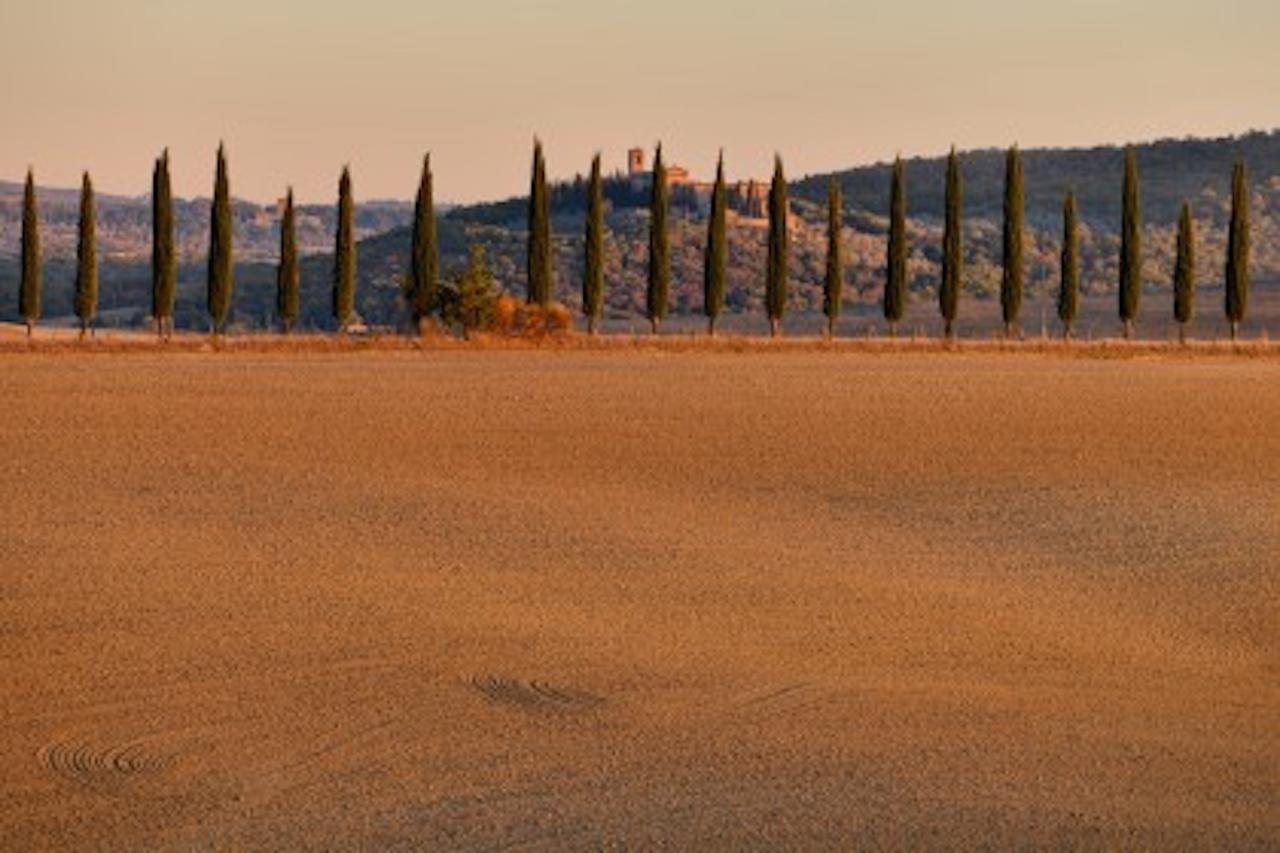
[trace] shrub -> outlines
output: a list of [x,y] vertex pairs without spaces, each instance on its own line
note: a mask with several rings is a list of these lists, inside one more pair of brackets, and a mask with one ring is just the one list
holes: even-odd
[[442,318],[446,325],[461,327],[464,338],[469,338],[472,332],[486,330],[492,327],[494,323],[497,298],[496,287],[486,259],[484,246],[474,244],[471,248],[471,256],[467,269],[443,290],[441,308]]

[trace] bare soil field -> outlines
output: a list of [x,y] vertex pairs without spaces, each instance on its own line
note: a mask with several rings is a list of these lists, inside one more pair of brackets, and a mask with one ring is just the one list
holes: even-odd
[[988,352],[770,350],[754,354],[627,349],[86,353],[13,347],[0,354],[0,672],[0,846],[7,848],[273,848],[918,847],[1277,848],[1280,837],[1280,365],[1276,358],[1198,358],[1134,349],[1122,360]]

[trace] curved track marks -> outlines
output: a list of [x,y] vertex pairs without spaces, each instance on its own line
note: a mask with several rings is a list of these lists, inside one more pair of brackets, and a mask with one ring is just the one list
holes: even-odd
[[144,738],[114,744],[104,744],[81,738],[50,742],[38,750],[37,758],[44,767],[65,778],[85,785],[106,786],[118,785],[137,778],[159,774],[171,768],[176,761],[176,757],[157,749],[151,740]]

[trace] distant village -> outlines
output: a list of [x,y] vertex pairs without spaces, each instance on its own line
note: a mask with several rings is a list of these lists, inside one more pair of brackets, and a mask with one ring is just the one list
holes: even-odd
[[[726,183],[728,212],[736,214],[740,219],[766,221],[769,189],[769,181],[749,179]],[[685,167],[673,163],[666,166],[668,183],[672,188],[692,194],[700,213],[706,215],[709,211],[715,182],[696,179]],[[646,162],[645,149],[632,147],[627,153],[627,176],[636,192],[646,191],[652,183],[652,169]]]

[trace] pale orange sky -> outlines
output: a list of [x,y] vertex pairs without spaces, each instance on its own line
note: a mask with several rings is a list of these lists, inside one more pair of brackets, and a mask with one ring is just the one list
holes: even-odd
[[291,182],[305,201],[330,201],[343,163],[351,163],[358,198],[412,196],[423,151],[433,150],[439,199],[461,201],[517,195],[525,190],[531,137],[542,135],[553,176],[583,171],[598,148],[609,168],[622,168],[626,147],[663,140],[671,158],[705,175],[723,145],[731,175],[766,174],[777,149],[793,176],[910,154],[1010,144],[1068,146],[1189,135],[1216,135],[1280,126],[1280,3],[1275,0],[952,0],[733,2],[726,0],[466,0],[345,0],[1,0],[0,177],[17,178],[32,164],[42,185],[74,186],[82,168],[90,169],[101,192],[145,193],[153,158],[165,144],[172,150],[177,192],[208,195],[217,141],[227,141],[236,196],[272,200]]

